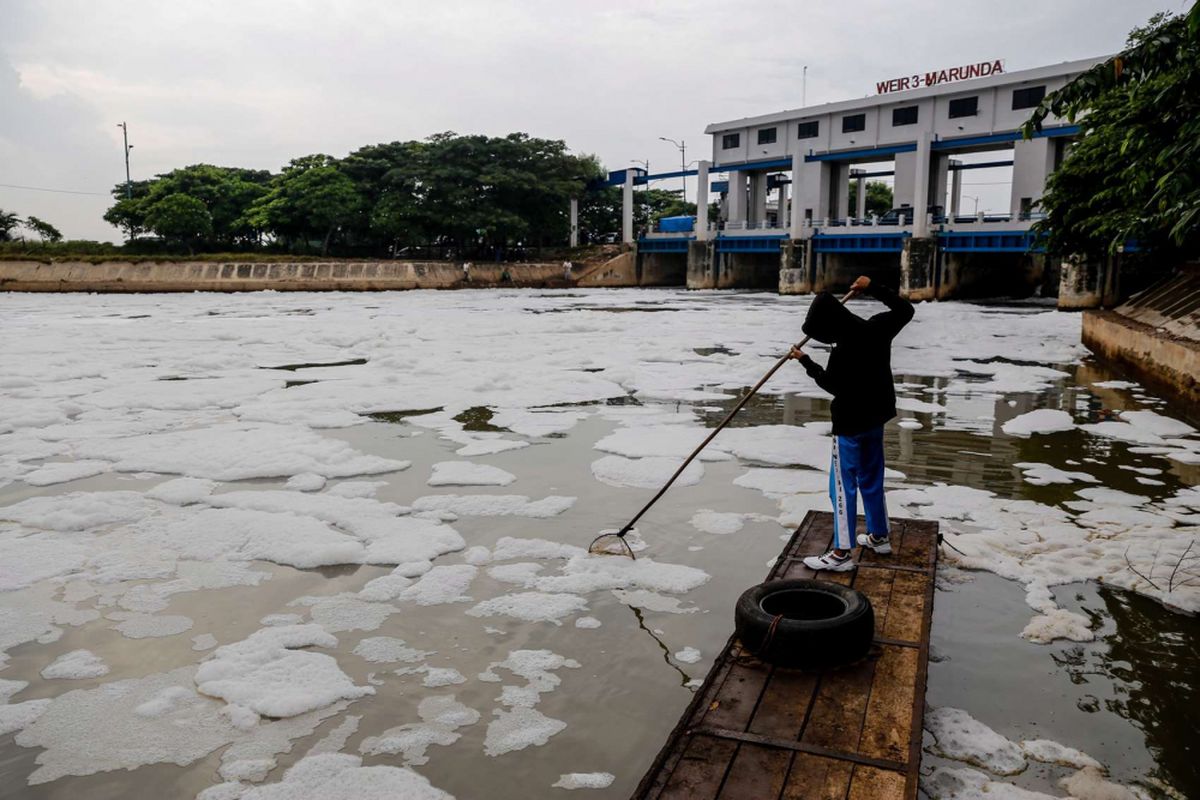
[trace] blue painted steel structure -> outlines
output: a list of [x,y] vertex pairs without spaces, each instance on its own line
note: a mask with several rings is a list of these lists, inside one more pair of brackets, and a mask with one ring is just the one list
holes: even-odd
[[814,253],[901,253],[905,239],[912,235],[906,232],[887,232],[885,233],[853,234],[830,234],[818,233],[813,238]]
[[1032,231],[961,232],[953,231],[939,233],[938,238],[938,246],[941,251],[949,253],[1013,253],[1044,252],[1045,248],[1039,244],[1037,237]]

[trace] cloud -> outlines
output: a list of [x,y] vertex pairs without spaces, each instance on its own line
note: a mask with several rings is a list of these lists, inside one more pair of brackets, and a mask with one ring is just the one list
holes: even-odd
[[[1156,0],[1010,0],[1004,3],[948,4],[939,0],[861,0],[857,3],[767,0],[750,5],[714,0],[572,2],[479,0],[368,0],[339,4],[306,0],[248,3],[243,0],[173,3],[133,0],[62,3],[7,0],[0,42],[0,161],[10,182],[104,191],[124,178],[117,122],[129,120],[135,179],[196,162],[276,169],[295,156],[321,151],[339,156],[363,144],[424,137],[441,130],[502,134],[516,130],[566,140],[575,151],[596,153],[613,169],[649,157],[653,169],[675,168],[679,154],[658,136],[687,140],[689,160],[707,155],[706,123],[800,106],[802,69],[807,64],[809,104],[873,94],[876,79],[999,56],[1012,70],[1111,52],[1121,46],[1128,31],[1160,8]],[[106,203],[0,189],[0,206],[47,217],[74,236],[116,233],[98,218]]]

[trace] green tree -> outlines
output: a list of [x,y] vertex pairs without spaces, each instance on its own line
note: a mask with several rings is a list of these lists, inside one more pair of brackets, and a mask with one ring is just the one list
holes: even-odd
[[63,237],[61,232],[53,225],[31,214],[24,223],[26,227],[35,232],[43,243],[55,243],[61,241]]
[[1161,14],[1131,33],[1125,50],[1084,73],[1043,100],[1023,129],[1026,138],[1033,136],[1050,114],[1080,124],[1080,135],[1060,167],[1051,175],[1040,203],[1048,217],[1038,225],[1053,253],[1097,256],[1118,251],[1128,240],[1137,240],[1142,249],[1192,258],[1200,251],[1200,4],[1195,4],[1185,17]]
[[[866,185],[866,213],[868,217],[874,214],[880,216],[887,214],[893,207],[893,188],[881,181],[875,181],[867,180]],[[857,180],[849,182],[849,204],[852,216],[856,213],[857,205]]]
[[167,196],[152,203],[147,210],[145,221],[148,228],[161,238],[185,245],[188,249],[189,254],[194,253],[195,244],[212,233],[212,216],[201,200],[182,193],[175,193]]
[[339,227],[351,225],[360,205],[360,196],[352,180],[337,168],[335,159],[327,155],[317,154],[292,160],[272,182],[267,192],[250,205],[244,218],[245,224],[254,229],[269,231],[278,238],[289,240],[300,236],[306,244],[313,239],[321,240],[321,254],[327,254],[332,237]]
[[0,209],[0,241],[12,241],[14,238],[13,233],[18,227],[21,221],[19,215]]

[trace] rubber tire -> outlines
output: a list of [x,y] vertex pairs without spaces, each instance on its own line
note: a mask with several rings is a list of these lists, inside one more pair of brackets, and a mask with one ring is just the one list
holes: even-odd
[[[869,599],[859,591],[831,582],[807,579],[786,579],[766,582],[750,588],[741,595],[735,608],[735,626],[737,635],[745,649],[762,660],[781,666],[812,670],[841,666],[862,659],[870,650],[874,636],[874,614]],[[815,601],[828,604],[831,600],[844,606],[840,613],[818,619],[781,618],[764,650],[764,644],[776,616],[763,608],[773,597],[786,592],[814,593],[821,596]]]

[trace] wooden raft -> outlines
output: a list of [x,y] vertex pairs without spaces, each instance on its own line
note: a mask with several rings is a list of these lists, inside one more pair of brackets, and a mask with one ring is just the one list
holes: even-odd
[[[875,645],[867,659],[847,667],[815,673],[773,667],[746,654],[733,636],[633,795],[634,800],[703,799],[744,800],[914,800],[917,796],[938,532],[937,522],[893,519],[891,534],[893,553],[885,557],[863,552],[856,571],[818,576],[860,590],[871,600],[875,616]],[[810,511],[769,573],[768,579],[814,577],[799,559],[827,551],[833,535],[833,515]]]

